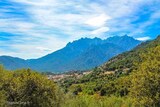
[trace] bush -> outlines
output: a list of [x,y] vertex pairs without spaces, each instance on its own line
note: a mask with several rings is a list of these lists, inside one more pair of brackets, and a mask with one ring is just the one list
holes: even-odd
[[132,75],[131,86],[130,90],[131,92],[130,94],[135,101],[138,105],[143,105],[147,107],[155,106],[158,107],[160,106],[160,46],[157,46],[157,47],[151,50],[149,48],[148,53],[142,55],[143,61],[139,66],[137,70]]
[[[46,78],[48,77],[43,76],[38,73],[34,72],[29,69],[25,70],[19,70],[11,72],[7,71],[3,70],[5,69],[0,68],[0,92],[3,92],[2,94],[0,93],[0,97],[1,97],[5,94],[6,97],[5,102],[6,102],[13,107],[27,106],[38,107],[59,107],[59,98],[57,95],[57,89],[55,84],[51,81]],[[2,102],[2,98],[0,101]]]
[[83,95],[81,96],[82,95],[73,97],[66,98],[69,100],[66,100],[64,104],[63,103],[62,107],[135,107],[132,100],[129,98],[124,98],[112,96],[110,97],[101,97],[96,95],[92,96],[88,95]]

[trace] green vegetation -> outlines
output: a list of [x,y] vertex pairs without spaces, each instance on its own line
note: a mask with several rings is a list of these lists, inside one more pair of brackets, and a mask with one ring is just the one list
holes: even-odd
[[34,72],[29,69],[25,70],[25,69],[12,72],[13,71],[7,71],[2,68],[4,67],[0,67],[0,102],[2,102],[1,105],[3,104],[8,106],[17,107],[29,107],[27,106],[34,107],[59,107],[59,104],[60,100],[58,95],[57,90],[55,83],[54,83],[46,78],[46,77],[41,75],[38,73]]
[[96,96],[84,95],[80,95],[82,96],[71,97],[61,106],[64,107],[134,107],[134,103],[133,105],[132,101],[133,103],[132,99],[126,98],[117,97],[113,96],[109,97],[101,97],[94,95]]
[[132,74],[132,78],[131,83],[132,84],[130,89],[130,93],[132,97],[133,98],[134,98],[137,104],[142,104],[146,106],[150,105],[151,106],[160,106],[160,46],[158,46],[153,49],[147,52],[147,54],[144,54],[143,57],[144,60],[143,61],[139,66],[137,70]]

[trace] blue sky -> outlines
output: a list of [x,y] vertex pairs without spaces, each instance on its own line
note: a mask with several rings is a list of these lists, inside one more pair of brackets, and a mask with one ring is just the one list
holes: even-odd
[[95,37],[106,38],[112,36],[119,35],[121,36],[127,34],[137,39],[142,40],[154,39],[160,32],[160,8],[160,0],[0,0],[0,55],[8,55],[27,59],[28,58],[37,58],[52,52],[65,46],[68,42],[84,37],[94,38]]

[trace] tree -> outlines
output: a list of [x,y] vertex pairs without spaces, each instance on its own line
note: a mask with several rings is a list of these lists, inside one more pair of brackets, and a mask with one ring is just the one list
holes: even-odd
[[[1,83],[0,92],[1,92],[5,93],[6,98],[6,102],[13,107],[22,107],[20,106],[26,107],[30,106],[31,107],[59,107],[60,98],[57,93],[57,88],[53,81],[48,80],[47,77],[40,74],[36,72],[34,72],[29,69],[22,69],[24,70],[19,70],[11,72],[4,71],[2,72],[3,74],[2,78],[0,78]],[[1,97],[1,93],[0,93],[0,97]]]
[[141,55],[142,59],[142,62],[132,76],[130,92],[131,97],[135,99],[136,104],[141,105],[148,106],[146,107],[155,106],[160,106],[160,46],[158,46],[154,48],[148,50],[148,53]]

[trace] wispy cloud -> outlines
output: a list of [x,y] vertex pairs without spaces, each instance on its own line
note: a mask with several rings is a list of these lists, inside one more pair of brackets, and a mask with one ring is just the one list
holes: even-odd
[[87,25],[98,27],[100,26],[100,27],[105,25],[107,20],[111,19],[110,16],[104,15],[106,14],[101,14],[101,15],[94,17],[90,19],[85,22]]
[[[6,35],[5,39],[0,38],[0,42],[3,46],[0,50],[0,55],[4,54],[26,58],[32,58],[39,57],[54,51],[61,48],[65,46],[67,42],[84,37],[104,37],[110,35],[110,36],[124,34],[128,34],[136,38],[141,37],[149,34],[153,35],[152,31],[158,28],[159,20],[160,22],[159,0],[137,0],[133,1],[129,0],[93,0],[77,0],[79,1],[72,0],[68,1],[64,0],[11,0],[0,0],[0,31],[9,33],[12,36]],[[159,33],[159,32],[158,31],[153,34]],[[104,33],[108,35],[104,36]],[[156,25],[154,28],[153,24]]]
[[138,40],[143,41],[149,40],[152,39],[148,36],[144,37],[135,38]]
[[98,35],[109,31],[109,28],[107,27],[103,27],[99,28],[91,32],[91,34]]

